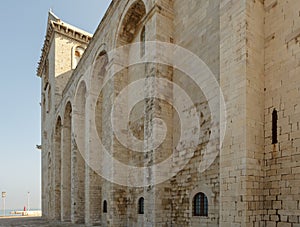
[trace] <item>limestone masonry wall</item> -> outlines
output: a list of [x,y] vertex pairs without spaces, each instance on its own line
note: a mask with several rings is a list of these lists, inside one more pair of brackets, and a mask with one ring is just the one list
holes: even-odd
[[[44,217],[53,220],[99,226],[171,226],[210,226],[297,227],[300,223],[300,0],[113,0],[94,35],[89,34],[62,21],[50,11],[46,37],[38,72],[41,78],[42,138],[42,208]],[[211,89],[211,80],[200,74],[201,87],[176,64],[146,61],[153,54],[165,60],[165,53],[158,44],[149,47],[147,41],[159,41],[180,46],[207,65],[212,77],[220,85],[221,91]],[[184,113],[192,115],[194,107],[199,121],[196,126],[191,116],[183,126],[192,125],[186,138],[198,136],[200,140],[193,151],[187,149],[194,144],[180,141],[182,134],[181,115],[175,107],[184,105]],[[116,122],[112,120],[117,98],[122,94],[124,98],[121,107],[121,116]],[[173,84],[177,84],[193,102],[193,107],[182,104],[181,94]],[[213,99],[219,99],[219,91],[224,95],[226,116],[220,105],[210,105]],[[208,162],[206,154],[218,153],[205,171],[199,171],[200,164]],[[171,54],[177,63],[190,63],[187,56],[176,56],[176,47]],[[115,127],[125,121],[127,126],[119,130],[126,140],[125,146],[116,133]],[[121,54],[113,56],[111,51],[138,42],[137,46],[122,49]],[[169,169],[156,167],[171,157],[173,162]],[[165,85],[162,90],[155,82],[161,79],[167,79],[173,85]],[[124,89],[142,79],[143,85],[125,92]],[[155,146],[157,141],[163,137],[164,126],[166,130],[164,140],[159,146]],[[130,107],[140,93],[144,99]],[[223,142],[221,126],[226,122],[226,129]],[[220,122],[213,122],[213,113],[220,118]],[[157,181],[167,175],[171,176],[162,182]],[[182,169],[177,169],[181,162],[186,162]],[[159,94],[163,89],[163,94],[157,97],[150,96]],[[135,58],[138,62],[128,66]],[[217,139],[211,136],[217,132]]]
[[[265,127],[265,183],[264,187],[265,207],[266,212],[264,218],[268,226],[295,226],[299,225],[299,202],[300,198],[299,191],[299,163],[300,141],[300,68],[300,50],[299,46],[300,36],[300,17],[299,13],[300,1],[292,0],[294,1],[265,1],[265,98],[264,113],[265,119],[264,123]],[[272,113],[275,108],[278,112],[278,144],[272,144]]]

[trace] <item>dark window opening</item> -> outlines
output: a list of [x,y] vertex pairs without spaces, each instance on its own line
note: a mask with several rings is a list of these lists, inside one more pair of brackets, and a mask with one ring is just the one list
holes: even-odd
[[277,132],[277,126],[278,116],[277,111],[275,108],[272,113],[272,144],[274,144],[278,143]]
[[138,214],[144,214],[144,199],[142,196],[138,201]]
[[81,57],[81,55],[79,51],[77,49],[75,52],[75,56],[77,57]]
[[103,213],[107,213],[107,202],[108,201],[104,200],[103,205]]
[[208,201],[207,196],[203,193],[199,193],[195,195],[193,201],[193,216],[208,216]]

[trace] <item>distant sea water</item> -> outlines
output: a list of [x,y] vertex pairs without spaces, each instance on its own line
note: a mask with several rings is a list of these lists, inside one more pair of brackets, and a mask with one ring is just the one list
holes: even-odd
[[[15,215],[9,214],[14,211],[18,211],[21,209],[12,210],[9,209],[5,210],[5,216],[21,216],[19,215]],[[4,212],[1,208],[0,212],[0,216],[4,216]]]
[[[14,214],[10,214],[11,212],[16,211],[23,211],[23,209],[9,209],[5,210],[5,216],[22,216],[18,214],[19,215]],[[4,216],[4,212],[1,208],[0,213],[0,217]],[[30,209],[30,211],[37,211],[41,209],[39,209]]]

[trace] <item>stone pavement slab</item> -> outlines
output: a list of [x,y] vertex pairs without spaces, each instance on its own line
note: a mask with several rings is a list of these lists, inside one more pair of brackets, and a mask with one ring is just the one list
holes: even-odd
[[0,216],[0,227],[7,227],[11,226],[24,227],[33,227],[37,226],[54,227],[62,227],[75,226],[79,227],[84,226],[86,225],[79,225],[68,223],[52,222],[48,220],[46,220],[40,217],[9,217],[1,218]]

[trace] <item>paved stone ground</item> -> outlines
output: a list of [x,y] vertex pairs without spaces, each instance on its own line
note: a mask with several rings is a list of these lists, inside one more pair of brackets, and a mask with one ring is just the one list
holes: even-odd
[[17,217],[10,218],[12,217],[8,217],[6,218],[0,218],[0,227],[16,226],[19,227],[33,227],[37,226],[54,227],[64,227],[73,226],[82,227],[85,225],[76,225],[68,223],[64,223],[52,222],[46,220],[40,217],[21,217],[15,218]]

